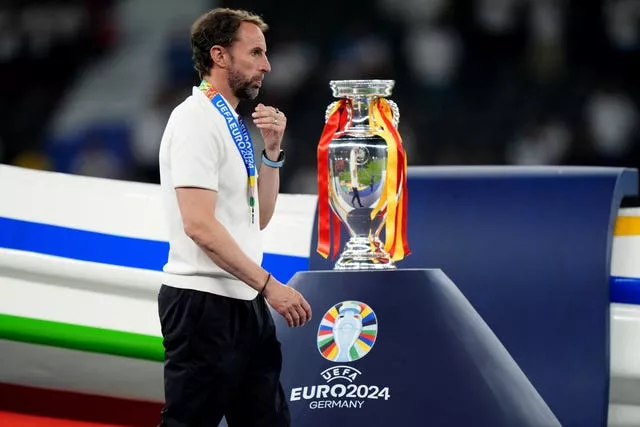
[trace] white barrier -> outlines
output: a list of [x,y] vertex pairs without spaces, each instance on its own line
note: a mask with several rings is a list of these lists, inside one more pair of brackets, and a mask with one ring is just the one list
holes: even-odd
[[[5,355],[0,364],[0,382],[125,397],[133,399],[161,401],[161,363],[144,359],[155,351],[149,349],[141,358],[123,357],[136,349],[110,346],[108,337],[101,337],[102,330],[111,330],[153,338],[150,343],[160,348],[156,295],[161,282],[160,273],[162,258],[152,266],[132,267],[138,261],[149,264],[144,253],[112,254],[91,246],[93,242],[106,242],[114,251],[127,246],[132,240],[134,248],[149,248],[157,253],[166,240],[158,185],[117,181],[30,170],[0,165],[0,247],[0,325],[16,326],[17,331],[0,331],[18,338],[0,340],[0,352]],[[290,272],[288,264],[294,261],[299,264],[308,258],[316,200],[312,195],[280,195],[272,222],[264,231],[265,258],[271,256],[275,275],[284,280]],[[45,329],[28,337],[21,336],[34,328],[51,328],[64,336],[67,325],[86,326],[96,351],[82,351],[83,343],[73,342],[66,346],[57,346],[64,337],[48,337]],[[141,337],[136,335],[120,335],[125,347]],[[52,323],[31,324],[28,319],[44,320]],[[74,244],[65,239],[75,240],[86,247],[68,247]],[[110,259],[113,263],[90,261],[94,258]],[[117,265],[118,260],[131,261],[129,266]],[[88,233],[77,236],[79,230]]]
[[[156,296],[160,283],[157,255],[164,252],[165,236],[158,185],[108,180],[29,170],[0,165],[0,335],[0,351],[3,357],[0,367],[0,382],[110,395],[142,400],[162,401],[161,363],[159,357],[160,332],[157,313]],[[610,426],[640,426],[640,306],[611,304],[611,349]],[[316,196],[282,194],[279,199],[272,223],[264,232],[265,257],[273,264],[275,274],[286,282],[293,269],[303,269],[309,256],[316,202]],[[640,235],[615,236],[612,251],[612,276],[640,278]],[[640,217],[639,207],[620,210],[619,216]],[[74,330],[73,325],[90,328]],[[126,250],[136,250],[132,253],[118,253]]]
[[[623,427],[640,426],[640,305],[620,304],[611,304],[610,345],[610,397],[609,426]],[[632,218],[640,218],[640,208],[625,208],[620,210],[612,247],[611,272],[612,276],[623,278],[640,278],[640,235],[636,231],[628,229],[633,227],[620,227],[627,217]]]

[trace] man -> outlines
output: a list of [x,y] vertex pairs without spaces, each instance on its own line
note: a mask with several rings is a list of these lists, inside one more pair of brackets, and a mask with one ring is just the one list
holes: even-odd
[[297,291],[284,285],[260,266],[262,255],[260,233],[272,216],[279,188],[279,168],[284,160],[280,146],[286,125],[286,116],[276,108],[258,104],[252,118],[264,141],[261,170],[256,174],[251,138],[242,119],[235,111],[239,101],[257,97],[265,74],[270,71],[263,32],[268,29],[262,19],[246,11],[217,8],[201,16],[192,26],[191,39],[194,65],[202,80],[190,96],[172,111],[163,135],[159,154],[162,194],[169,234],[170,248],[158,299],[159,313],[165,349],[165,406],[162,412],[161,427],[214,427],[225,417],[229,426],[288,426],[290,422],[287,404],[279,379],[282,359],[273,321],[267,303],[286,319],[289,326],[302,326],[312,318],[310,306]]

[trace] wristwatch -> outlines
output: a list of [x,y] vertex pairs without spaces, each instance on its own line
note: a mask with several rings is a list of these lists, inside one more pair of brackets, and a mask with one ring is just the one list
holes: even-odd
[[262,162],[268,166],[274,168],[278,168],[282,167],[285,161],[285,154],[283,150],[280,150],[279,155],[276,161],[272,161],[267,157],[266,150],[262,150]]

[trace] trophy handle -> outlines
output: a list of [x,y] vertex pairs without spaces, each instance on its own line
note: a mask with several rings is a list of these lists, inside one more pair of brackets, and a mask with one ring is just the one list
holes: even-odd
[[400,118],[400,114],[398,106],[395,102],[391,100],[387,100],[388,103],[391,108],[393,115],[393,124],[397,129],[399,122]]
[[[391,108],[393,117],[392,116],[393,121],[393,125],[397,128],[399,124],[400,114],[398,106],[395,102],[391,100],[387,100]],[[330,111],[331,111],[338,102],[339,101],[335,101],[330,103],[327,108],[325,112],[325,124],[328,120]],[[351,119],[351,110],[348,110],[349,118],[349,122]]]
[[330,112],[335,106],[338,102],[339,101],[335,101],[331,103],[330,103],[327,108],[325,114],[325,123],[327,122],[329,118],[329,114]]
[[[331,103],[330,103],[327,108],[325,112],[325,123],[328,121],[330,112],[335,106],[339,101],[335,101]],[[350,108],[347,110],[348,118],[348,123],[351,123],[352,117],[352,111]]]

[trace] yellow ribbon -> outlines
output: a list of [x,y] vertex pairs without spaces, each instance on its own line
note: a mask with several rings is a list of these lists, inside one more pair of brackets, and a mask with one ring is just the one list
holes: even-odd
[[383,98],[378,98],[370,103],[369,117],[373,133],[383,138],[387,144],[387,157],[386,178],[383,183],[382,196],[371,213],[372,221],[386,205],[385,240],[384,248],[391,256],[394,261],[402,260],[405,255],[405,218],[404,199],[405,195],[402,191],[406,177],[407,159],[405,154],[399,175],[398,152],[402,142],[399,134],[388,128],[387,123],[392,125],[393,113],[387,100]]

